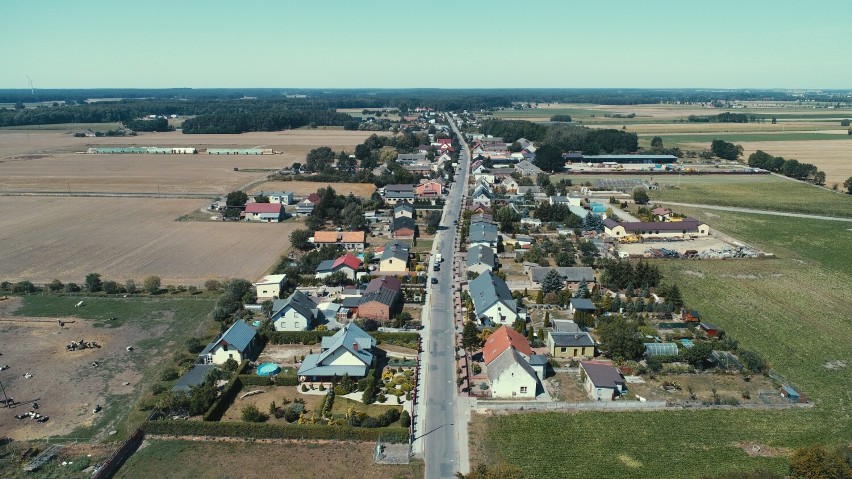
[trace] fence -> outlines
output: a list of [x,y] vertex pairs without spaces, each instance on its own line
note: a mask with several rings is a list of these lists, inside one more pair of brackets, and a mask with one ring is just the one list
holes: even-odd
[[138,448],[144,439],[144,432],[140,427],[105,461],[101,465],[97,471],[92,477],[92,479],[109,479],[118,471],[121,466]]

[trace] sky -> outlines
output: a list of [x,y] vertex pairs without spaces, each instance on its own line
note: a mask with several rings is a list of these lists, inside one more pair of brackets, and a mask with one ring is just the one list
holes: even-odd
[[249,87],[296,88],[734,88],[852,89],[852,54],[848,51],[852,32],[852,0],[732,0],[627,0],[427,1],[288,1],[148,0],[141,2],[86,0],[0,0],[0,88],[28,88],[28,74],[36,88],[245,88]]

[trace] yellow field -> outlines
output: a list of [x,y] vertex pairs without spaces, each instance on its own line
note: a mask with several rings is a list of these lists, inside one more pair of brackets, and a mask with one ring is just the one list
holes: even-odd
[[268,181],[253,185],[249,192],[255,194],[265,191],[281,191],[292,192],[297,196],[305,196],[315,192],[320,188],[324,188],[331,185],[337,195],[347,195],[351,193],[358,197],[369,198],[376,189],[375,185],[370,183],[330,183],[303,181]]
[[141,280],[148,275],[160,276],[164,284],[200,285],[210,277],[224,278],[241,277],[253,281],[268,270],[289,247],[289,234],[303,223],[291,221],[281,224],[254,224],[239,222],[176,222],[175,218],[204,206],[204,201],[180,199],[87,198],[4,197],[0,203],[0,279],[7,281],[29,280],[35,283],[45,283],[55,279],[80,283],[89,272],[99,272],[103,278],[123,282],[127,279]]

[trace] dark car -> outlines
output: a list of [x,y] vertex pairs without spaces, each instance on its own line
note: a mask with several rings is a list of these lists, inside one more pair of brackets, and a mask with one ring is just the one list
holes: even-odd
[[431,277],[431,283],[434,284],[438,284],[438,279],[433,277],[432,279]]

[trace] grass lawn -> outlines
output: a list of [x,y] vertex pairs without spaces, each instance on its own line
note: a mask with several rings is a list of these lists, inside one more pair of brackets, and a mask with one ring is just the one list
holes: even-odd
[[[477,417],[472,427],[473,463],[506,461],[522,466],[529,478],[550,477],[651,477],[670,478],[691,477],[762,468],[784,473],[787,467],[786,455],[794,448],[815,443],[837,444],[852,438],[852,326],[847,317],[852,308],[852,233],[844,223],[687,209],[682,212],[700,216],[723,231],[777,255],[778,259],[737,261],[677,261],[659,262],[666,278],[678,283],[687,305],[700,311],[706,320],[716,323],[744,347],[759,352],[776,372],[786,377],[816,404],[814,408],[779,410],[736,410],[591,413],[542,413],[489,418]],[[739,447],[749,442],[778,448],[773,457],[752,457]],[[541,448],[541,444],[564,445],[557,449]]]
[[381,479],[413,479],[422,477],[422,462],[413,462],[407,465],[378,465],[373,463],[371,454],[374,444],[362,443],[299,444],[294,442],[283,444],[236,442],[205,442],[152,440],[148,442],[132,456],[116,475],[116,479],[146,479],[151,477],[188,478],[226,478],[263,479],[271,477],[285,477],[311,479],[366,477]]
[[[692,177],[685,175],[680,178],[680,189],[663,188],[649,192],[652,201],[656,200],[750,208],[789,212],[848,217],[852,218],[852,196],[834,193],[799,182],[790,181],[773,175],[735,176],[700,176]],[[659,176],[654,179],[662,184],[674,185],[678,182],[677,176]]]

